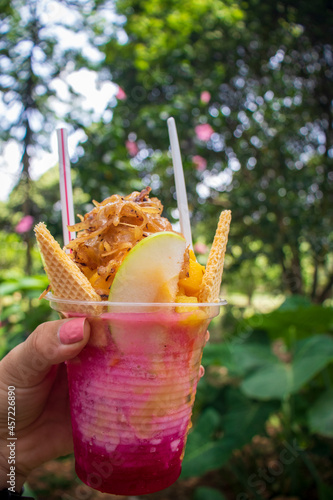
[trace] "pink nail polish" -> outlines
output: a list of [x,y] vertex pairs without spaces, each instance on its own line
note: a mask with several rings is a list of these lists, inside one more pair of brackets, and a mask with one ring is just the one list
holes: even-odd
[[84,328],[85,318],[76,318],[69,321],[66,321],[60,328],[58,332],[59,339],[62,344],[66,345],[73,344],[79,342],[83,340],[84,334]]

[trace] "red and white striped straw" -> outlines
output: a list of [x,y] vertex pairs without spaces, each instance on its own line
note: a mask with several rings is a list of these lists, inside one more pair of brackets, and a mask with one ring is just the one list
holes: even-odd
[[57,129],[58,148],[59,156],[59,170],[60,190],[60,194],[62,214],[62,220],[64,245],[67,245],[71,240],[75,238],[75,233],[71,233],[68,229],[67,226],[75,224],[74,214],[73,198],[70,165],[68,150],[68,140],[67,131],[65,128]]

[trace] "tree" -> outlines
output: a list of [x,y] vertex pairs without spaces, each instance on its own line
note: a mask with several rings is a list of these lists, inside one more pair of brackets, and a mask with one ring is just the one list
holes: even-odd
[[[225,207],[232,208],[233,214],[231,241],[242,248],[242,255],[237,257],[237,265],[264,254],[271,265],[280,264],[282,287],[289,292],[310,295],[314,301],[323,302],[332,290],[331,262],[332,240],[329,234],[329,221],[333,213],[328,201],[332,191],[332,83],[333,73],[332,40],[333,11],[330,2],[322,0],[315,7],[302,1],[262,3],[252,0],[245,5],[238,2],[214,1],[163,1],[119,0],[116,5],[118,13],[126,19],[122,28],[127,37],[117,34],[101,47],[105,54],[103,76],[109,74],[123,91],[112,105],[113,119],[107,128],[96,125],[89,131],[84,164],[94,161],[94,171],[103,178],[105,172],[117,179],[119,173],[131,168],[144,183],[152,183],[171,213],[175,214],[174,192],[168,145],[166,118],[172,114],[176,120],[180,139],[193,222],[197,229],[204,227],[209,242],[213,234],[219,210]],[[82,184],[86,182],[87,170],[83,170]]]
[[[55,81],[60,79],[62,72],[73,67],[74,59],[78,67],[89,66],[90,62],[80,47],[74,49],[65,47],[62,41],[68,32],[80,32],[86,24],[86,18],[96,4],[89,4],[84,0],[60,0],[51,7],[46,0],[13,0],[5,2],[0,15],[1,28],[0,33],[0,66],[1,70],[0,83],[0,98],[4,111],[0,125],[0,144],[2,149],[10,139],[20,147],[21,161],[21,170],[15,185],[12,198],[19,200],[19,205],[12,204],[12,208],[22,213],[22,217],[36,217],[31,176],[31,165],[33,157],[42,149],[48,149],[50,144],[50,136],[59,120],[64,117],[63,110],[64,106],[75,115],[75,94],[68,88],[70,98],[61,103],[56,88]],[[31,231],[23,231],[22,235],[26,245],[26,272],[30,275],[32,268],[31,250],[33,242]],[[70,126],[78,127],[84,118],[83,111],[75,122],[68,113],[67,121]],[[88,27],[85,33],[89,35]]]

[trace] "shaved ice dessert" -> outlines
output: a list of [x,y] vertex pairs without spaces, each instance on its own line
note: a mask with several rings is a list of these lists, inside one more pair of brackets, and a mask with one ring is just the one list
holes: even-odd
[[168,487],[179,478],[199,375],[202,353],[210,320],[217,315],[222,304],[219,295],[225,253],[231,217],[230,211],[222,211],[206,268],[198,263],[193,252],[187,245],[183,236],[173,230],[169,221],[162,216],[163,207],[157,198],[149,198],[150,188],[124,196],[114,195],[99,203],[94,202],[95,208],[81,218],[79,223],[68,228],[78,236],[67,245],[71,253],[66,253],[54,239],[44,224],[40,222],[34,229],[52,292],[45,295],[53,308],[66,318],[85,316],[90,325],[90,339],[79,355],[67,363],[76,471],[82,481],[99,491],[122,495],[137,495],[151,493]]

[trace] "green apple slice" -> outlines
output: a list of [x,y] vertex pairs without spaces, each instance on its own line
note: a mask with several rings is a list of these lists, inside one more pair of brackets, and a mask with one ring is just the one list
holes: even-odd
[[118,270],[110,290],[109,301],[116,302],[150,303],[163,302],[174,302],[177,291],[179,276],[183,263],[186,246],[185,240],[181,235],[171,232],[157,232],[145,238],[135,245],[125,258]]

